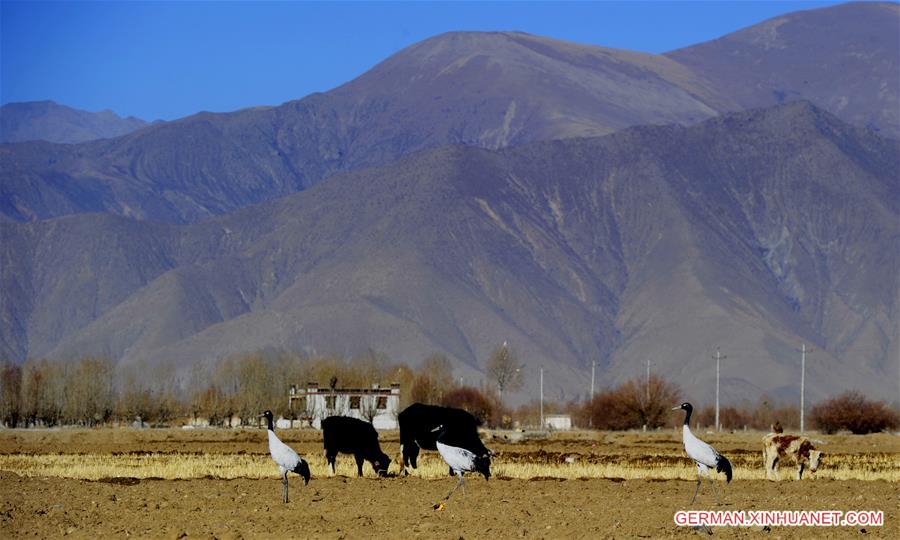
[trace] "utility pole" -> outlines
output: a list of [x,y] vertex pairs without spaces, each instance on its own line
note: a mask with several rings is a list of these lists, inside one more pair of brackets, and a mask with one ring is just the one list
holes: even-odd
[[[594,386],[595,378],[595,373],[596,361],[592,359],[591,374],[591,384],[590,389],[589,406],[588,408],[590,411],[592,402],[593,402],[595,385]],[[589,415],[588,427],[593,428],[593,411]]]
[[540,417],[541,429],[545,428],[544,427],[544,412],[543,403],[544,399],[543,384],[543,378],[544,369],[542,366],[540,369]]
[[650,400],[650,361],[651,360],[647,359],[646,368],[646,380],[647,402],[649,406]]
[[805,412],[805,364],[806,354],[812,352],[812,349],[807,349],[803,343],[801,349],[801,381],[800,404],[800,433],[804,434],[805,424],[804,420]]
[[720,431],[720,390],[719,392],[720,384],[720,360],[728,357],[724,355],[721,355],[718,346],[717,348],[715,357],[716,361],[716,393],[715,416],[715,421],[716,431]]

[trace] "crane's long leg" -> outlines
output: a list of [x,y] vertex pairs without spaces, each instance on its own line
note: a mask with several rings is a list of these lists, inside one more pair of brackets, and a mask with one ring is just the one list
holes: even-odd
[[710,471],[708,474],[708,478],[717,502],[717,505],[721,505],[721,501],[717,490],[715,486],[715,481],[712,477],[712,475]]
[[465,494],[464,481],[462,472],[458,473],[459,480],[455,487],[448,494],[444,499],[444,500],[448,500],[450,497],[456,490],[458,488],[462,485]]
[[288,503],[288,473],[286,470],[283,474],[283,503]]
[[697,479],[695,491],[693,495],[692,499],[690,503],[691,505],[694,503],[699,491],[702,481],[701,470],[699,466],[698,465],[697,474],[698,474]]

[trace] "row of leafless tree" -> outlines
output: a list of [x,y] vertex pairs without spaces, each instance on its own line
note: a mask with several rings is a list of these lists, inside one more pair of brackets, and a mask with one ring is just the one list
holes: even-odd
[[521,386],[521,365],[505,344],[490,355],[485,367],[493,382],[479,387],[463,386],[455,380],[450,360],[439,354],[427,357],[416,370],[405,364],[392,363],[383,355],[370,351],[356,358],[332,356],[311,357],[279,352],[250,354],[230,358],[214,365],[195,364],[186,371],[175,366],[115,365],[109,359],[90,357],[68,362],[29,361],[21,365],[7,363],[0,365],[0,420],[7,426],[97,425],[114,421],[130,423],[138,420],[150,424],[164,424],[177,417],[206,418],[212,425],[220,425],[239,417],[241,423],[252,423],[262,410],[271,409],[277,415],[292,417],[287,396],[290,386],[316,382],[321,386],[364,387],[376,383],[384,385],[399,381],[401,388],[401,408],[413,401],[466,408],[487,424],[500,424],[502,407],[499,394],[504,390],[515,390]]
[[44,424],[49,426],[74,423],[92,425],[108,421],[115,413],[116,397],[114,386],[114,369],[111,362],[97,358],[86,358],[74,363],[51,363],[44,361],[31,361],[21,365],[6,363],[0,370],[0,418],[8,426]]
[[97,425],[114,421],[131,423],[138,419],[149,424],[164,424],[177,417],[205,418],[217,426],[238,417],[243,423],[253,423],[261,410],[270,409],[277,415],[291,418],[288,396],[290,386],[316,382],[321,386],[337,384],[342,387],[366,387],[375,383],[383,385],[399,382],[402,388],[401,407],[413,402],[438,403],[462,402],[459,385],[454,380],[450,360],[437,354],[425,359],[416,370],[403,363],[390,363],[384,355],[370,351],[355,358],[332,356],[311,357],[280,352],[250,354],[229,358],[214,365],[196,364],[185,370],[174,366],[116,365],[108,359],[90,357],[67,362],[29,361],[19,365],[11,363],[0,364],[0,421],[7,426]]
[[[539,425],[539,403],[535,401],[512,410],[505,407],[502,394],[522,387],[522,366],[506,344],[494,350],[484,366],[489,379],[479,387],[457,384],[449,359],[437,353],[426,359],[416,368],[389,362],[385,356],[371,351],[353,359],[334,356],[311,357],[279,352],[251,354],[230,358],[214,365],[195,364],[186,371],[170,366],[116,366],[108,359],[90,357],[68,362],[29,361],[21,365],[7,363],[0,366],[0,419],[7,426],[97,425],[114,421],[130,423],[139,418],[149,424],[165,424],[177,417],[206,418],[212,425],[221,425],[236,417],[244,423],[253,423],[261,410],[270,409],[278,415],[292,417],[287,397],[290,386],[310,382],[348,387],[401,383],[401,408],[413,402],[439,404],[466,409],[488,426],[506,427]],[[635,379],[596,394],[592,400],[564,403],[544,402],[544,413],[570,412],[576,426],[607,430],[650,429],[679,424],[682,416],[669,410],[681,400],[679,387],[655,375],[648,381]],[[897,428],[897,415],[882,403],[870,401],[858,394],[850,394],[816,405],[809,414],[814,426],[827,432],[845,430],[862,433]],[[722,407],[719,418],[724,429],[768,429],[776,420],[789,429],[799,426],[799,408],[777,404],[764,397],[754,404]],[[702,426],[714,425],[714,407],[700,408],[694,418]]]

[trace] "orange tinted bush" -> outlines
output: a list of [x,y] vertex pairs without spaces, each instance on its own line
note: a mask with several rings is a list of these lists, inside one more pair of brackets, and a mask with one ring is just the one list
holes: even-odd
[[811,411],[811,418],[816,427],[825,433],[831,434],[841,430],[847,430],[855,434],[864,434],[883,431],[887,429],[896,429],[900,423],[897,414],[889,409],[884,402],[868,400],[859,392],[851,391],[829,400],[817,404]]
[[614,389],[600,393],[586,405],[583,417],[594,429],[613,430],[638,429],[645,425],[649,428],[656,428],[665,425],[670,416],[671,408],[679,403],[679,390],[677,386],[657,376],[651,376],[649,383],[642,379],[629,380]]
[[609,390],[596,395],[585,407],[586,411],[585,417],[591,427],[601,430],[623,430],[639,428],[641,425],[635,415],[630,411],[618,390]]
[[[728,430],[743,429],[745,426],[752,427],[753,413],[745,407],[726,406],[720,408],[720,419],[721,429]],[[697,422],[702,426],[706,426],[715,427],[715,407],[710,405],[703,408],[697,418]]]
[[492,425],[494,420],[493,416],[496,409],[494,402],[483,392],[477,388],[469,386],[462,386],[452,390],[448,393],[444,395],[441,403],[443,406],[459,408],[465,410],[474,416],[484,424]]

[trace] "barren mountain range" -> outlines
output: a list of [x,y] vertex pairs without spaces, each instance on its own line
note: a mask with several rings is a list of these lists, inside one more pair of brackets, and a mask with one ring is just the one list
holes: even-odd
[[74,213],[100,211],[141,219],[190,222],[302,190],[337,172],[387,163],[411,151],[453,143],[493,148],[539,140],[606,134],[631,125],[680,123],[687,126],[723,112],[805,98],[851,123],[876,128],[889,136],[900,136],[900,62],[898,54],[900,7],[895,4],[853,4],[783,16],[709,43],[661,55],[578,45],[519,33],[447,33],[410,46],[340,88],[280,105],[220,114],[204,113],[149,127],[118,138],[73,145],[55,145],[39,142],[0,146],[0,213],[16,220],[42,219]]
[[114,137],[126,134],[148,125],[146,121],[133,117],[122,118],[109,110],[90,112],[71,108],[48,100],[38,102],[10,103],[0,107],[0,143],[31,141],[40,140],[57,143],[78,143],[97,139]]
[[106,354],[123,362],[179,365],[267,347],[353,354],[371,348],[413,364],[435,351],[446,353],[468,380],[477,380],[490,350],[507,339],[532,373],[545,366],[550,398],[570,398],[586,391],[585,376],[596,359],[601,386],[640,374],[647,359],[700,403],[713,395],[710,355],[718,345],[730,356],[722,370],[726,402],[768,394],[792,399],[797,391],[801,342],[815,346],[808,375],[810,400],[852,387],[886,398],[896,393],[900,248],[900,158],[898,104],[898,7],[893,4],[852,4],[786,15],[709,43],[660,56],[584,46],[516,33],[450,33],[410,46],[341,88],[285,104],[221,114],[203,113],[110,139],[70,145],[35,142],[0,145],[0,280],[0,355],[14,359]]

